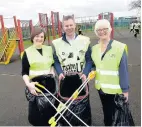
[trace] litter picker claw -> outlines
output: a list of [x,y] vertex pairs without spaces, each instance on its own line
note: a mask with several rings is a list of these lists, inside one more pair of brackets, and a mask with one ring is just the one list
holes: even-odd
[[[93,72],[90,72],[88,77],[81,85],[72,95],[64,105],[60,100],[59,100],[48,90],[42,85],[38,83],[38,84],[35,85],[45,90],[60,103],[57,108],[51,103],[52,106],[56,109],[57,113],[52,117],[50,119],[48,122],[52,127],[56,126],[57,123],[60,118],[63,117],[64,119],[66,118],[62,115],[64,114],[66,110],[68,110],[86,126],[89,126],[75,114],[69,109],[69,107],[72,103],[78,96],[79,94],[87,84],[89,81],[95,77],[96,71],[91,71]],[[44,95],[48,101],[50,101],[44,94],[43,92],[36,87],[36,90]],[[57,120],[55,119],[58,114],[60,114],[60,115]],[[65,121],[71,126],[72,126],[69,122],[68,123],[66,119]]]
[[[58,107],[56,110],[58,112],[58,114],[56,114],[56,116],[54,115],[53,117],[50,118],[50,120],[48,121],[49,124],[53,124],[54,125],[55,124],[55,118],[64,108],[67,108],[69,112],[70,111],[70,113],[72,113],[75,117],[83,123],[84,123],[87,127],[88,125],[84,123],[84,121],[80,119],[77,115],[72,112],[70,109],[65,106],[66,105],[61,102],[58,98],[56,98],[51,92],[45,88],[44,86],[38,83],[36,84],[36,86],[40,87],[40,88],[43,88],[46,91],[54,98],[60,103]],[[63,107],[65,107],[63,108]],[[46,97],[47,98],[47,97]],[[63,105],[64,105],[64,106]],[[55,108],[56,108],[56,107]]]
[[[83,90],[84,87],[87,85],[88,82],[89,82],[89,80],[93,79],[95,76],[96,75],[96,71],[92,71],[89,74],[88,78],[83,83],[72,95],[64,105],[67,105],[66,107],[68,108],[64,109],[64,111],[61,114],[63,115],[66,112],[67,109],[69,109],[69,107],[72,103],[78,97],[79,93]],[[61,115],[58,117],[58,119],[56,120],[57,123],[60,118],[61,118]],[[82,122],[85,126],[88,126],[85,122],[82,121]],[[56,117],[58,115],[58,112],[53,116]],[[52,126],[52,123],[51,126]],[[70,101],[71,100],[71,101]],[[69,102],[70,102],[70,103]]]
[[[42,94],[49,102],[54,108],[54,109],[58,110],[56,108],[46,96],[39,88],[35,87],[36,91]],[[53,116],[51,123],[52,121],[52,127],[55,127],[57,123],[54,118]],[[72,127],[72,126],[64,116],[59,112],[59,113],[68,124]],[[39,84],[43,89],[45,87]]]

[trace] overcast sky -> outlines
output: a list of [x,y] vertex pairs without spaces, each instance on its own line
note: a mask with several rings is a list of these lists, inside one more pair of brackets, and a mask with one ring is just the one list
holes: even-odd
[[5,17],[11,17],[14,15],[16,15],[18,19],[33,19],[33,23],[38,22],[38,13],[46,13],[50,16],[51,16],[50,12],[53,11],[60,12],[60,17],[62,17],[62,15],[74,14],[76,16],[74,17],[91,16],[95,16],[102,12],[113,12],[116,17],[121,16],[132,16],[136,15],[136,12],[134,11],[128,11],[128,4],[133,0],[0,0],[0,15],[2,15]]

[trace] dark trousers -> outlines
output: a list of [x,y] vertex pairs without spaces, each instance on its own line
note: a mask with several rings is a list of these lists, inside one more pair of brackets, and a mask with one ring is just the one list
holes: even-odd
[[82,31],[78,31],[79,35],[83,35]]
[[137,34],[139,34],[139,29],[135,29],[135,32],[134,37],[137,38]]
[[116,103],[115,105],[114,99],[115,95],[100,93],[99,91],[99,94],[103,108],[104,118],[104,122],[105,126],[111,126],[112,124],[113,119],[112,118],[114,114]]
[[130,33],[132,31],[134,34],[134,29],[130,29]]

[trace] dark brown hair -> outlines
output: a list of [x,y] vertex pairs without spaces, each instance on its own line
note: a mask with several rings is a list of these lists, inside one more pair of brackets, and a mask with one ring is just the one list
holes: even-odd
[[35,36],[43,32],[44,34],[44,42],[46,38],[46,35],[43,29],[42,29],[38,27],[37,28],[33,28],[33,30],[31,34],[31,41],[33,44],[33,40]]

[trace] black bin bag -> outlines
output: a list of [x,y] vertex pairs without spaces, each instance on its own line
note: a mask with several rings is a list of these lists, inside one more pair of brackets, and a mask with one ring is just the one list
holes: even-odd
[[[91,111],[89,99],[88,86],[87,84],[84,89],[83,89],[79,95],[73,102],[70,106],[69,109],[85,122],[86,124],[91,125]],[[68,102],[67,101],[75,91],[75,90],[79,88],[79,87],[82,83],[82,81],[79,76],[78,74],[73,74],[71,75],[66,75],[64,79],[60,81],[59,86],[59,92],[58,96],[60,101],[64,103]],[[65,114],[64,112],[64,117],[70,122],[72,126],[86,126],[76,118],[70,111],[66,110]],[[59,122],[60,122],[60,124],[64,126],[68,126],[68,125],[65,120],[61,118]]]
[[115,113],[114,113],[112,126],[135,126],[134,121],[133,119],[130,111],[128,102],[125,102],[125,98],[124,95],[120,94],[122,95],[117,95],[115,96],[115,100],[114,100],[116,104]]
[[[31,101],[36,101],[37,106],[39,110],[41,113],[45,113],[48,112],[48,114],[54,115],[56,111],[55,110],[46,98],[40,93],[39,92],[38,96],[35,96],[29,92],[29,90],[26,86],[25,92],[27,100],[33,102]],[[56,82],[53,76],[51,75],[41,75],[36,77],[35,76],[32,80],[31,78],[31,82],[37,82],[42,85],[56,97],[57,97],[57,89]],[[48,92],[41,88],[37,86],[35,87],[39,88],[43,92],[53,105],[55,105],[55,100]]]

